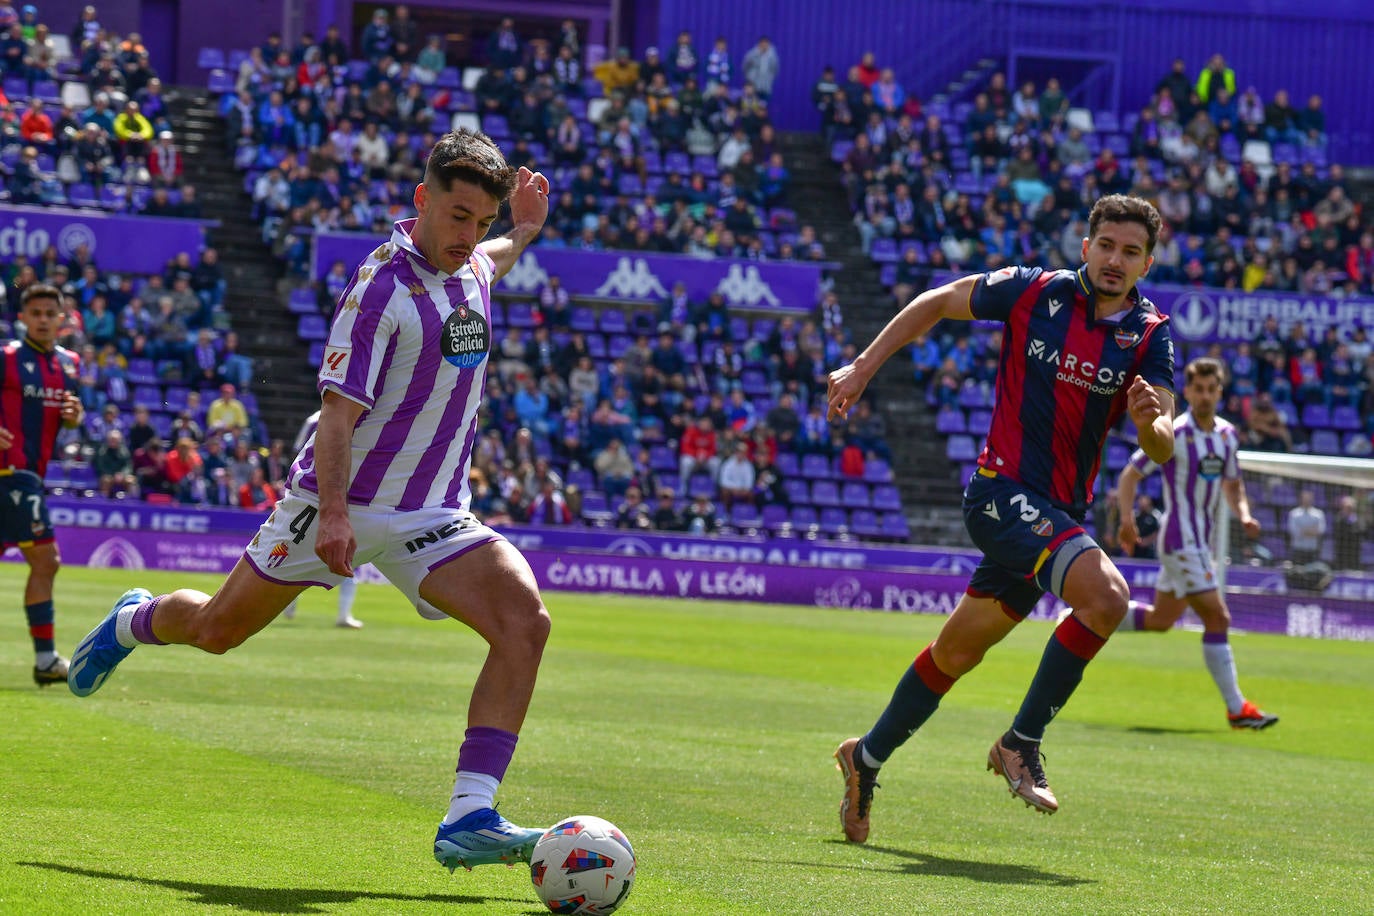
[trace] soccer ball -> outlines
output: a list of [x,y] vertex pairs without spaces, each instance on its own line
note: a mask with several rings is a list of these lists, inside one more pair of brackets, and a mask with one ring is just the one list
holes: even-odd
[[531,879],[537,894],[554,914],[594,914],[601,916],[614,912],[628,896],[634,881],[636,860],[631,844],[622,831],[609,821],[593,816],[574,816],[563,820],[545,832],[535,845],[530,861]]

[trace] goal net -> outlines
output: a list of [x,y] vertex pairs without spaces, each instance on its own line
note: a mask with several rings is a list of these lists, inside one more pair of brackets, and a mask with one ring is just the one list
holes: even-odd
[[1258,540],[1247,537],[1224,502],[1221,511],[1217,570],[1234,587],[1257,587],[1271,590],[1280,583],[1272,574],[1281,572],[1283,585],[1290,591],[1326,592],[1335,584],[1341,596],[1363,600],[1374,593],[1374,480],[1374,460],[1341,457],[1250,451],[1241,451],[1238,457],[1252,513],[1263,527]]

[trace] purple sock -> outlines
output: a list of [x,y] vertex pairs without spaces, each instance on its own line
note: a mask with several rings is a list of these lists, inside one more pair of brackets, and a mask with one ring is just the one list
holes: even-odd
[[493,777],[499,782],[503,780],[518,740],[518,735],[501,729],[489,727],[472,727],[467,729],[459,753],[457,770],[483,774]]
[[130,622],[132,634],[137,641],[144,644],[165,645],[166,643],[155,636],[152,629],[152,616],[158,605],[165,596],[159,596],[148,601],[141,603],[135,610]]
[[1202,639],[1203,644],[1226,644],[1228,641],[1228,632],[1204,632]]
[[1145,626],[1146,614],[1145,606],[1132,600],[1131,605],[1131,612],[1133,617],[1134,629],[1138,631],[1144,630]]

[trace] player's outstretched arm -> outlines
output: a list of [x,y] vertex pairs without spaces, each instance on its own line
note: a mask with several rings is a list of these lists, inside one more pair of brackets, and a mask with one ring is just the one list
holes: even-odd
[[852,363],[830,373],[828,380],[828,419],[844,416],[854,406],[874,374],[896,352],[930,330],[942,319],[969,320],[973,317],[970,308],[970,297],[981,275],[970,275],[922,293],[904,307]]
[[1135,426],[1140,447],[1152,461],[1161,465],[1173,458],[1174,446],[1174,432],[1173,428],[1174,400],[1172,393],[1164,389],[1153,386],[1141,376],[1137,375],[1128,390],[1127,397],[1128,411]]
[[1117,501],[1119,517],[1118,541],[1127,555],[1133,555],[1135,546],[1139,539],[1139,535],[1135,522],[1135,509],[1136,493],[1139,481],[1144,480],[1144,475],[1136,468],[1129,464],[1120,473],[1117,486]]
[[541,172],[532,172],[523,166],[518,170],[516,187],[509,200],[513,225],[511,232],[497,238],[482,242],[479,246],[492,260],[495,265],[494,280],[502,277],[511,270],[527,246],[539,237],[548,215],[550,183]]
[[1257,538],[1261,531],[1261,526],[1258,520],[1254,518],[1251,512],[1243,481],[1240,477],[1222,481],[1223,492],[1231,508],[1236,515],[1244,529],[1247,536]]
[[315,443],[315,468],[319,497],[319,513],[315,552],[334,573],[346,576],[353,575],[352,563],[356,542],[348,515],[347,492],[351,468],[351,440],[356,423],[364,408],[361,404],[327,388],[324,393]]

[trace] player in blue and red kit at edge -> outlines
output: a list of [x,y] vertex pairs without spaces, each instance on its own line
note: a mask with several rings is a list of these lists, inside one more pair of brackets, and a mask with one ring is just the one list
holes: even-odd
[[53,589],[59,558],[45,500],[44,478],[61,427],[79,427],[85,413],[76,393],[79,373],[79,356],[55,344],[64,316],[61,291],[50,285],[32,284],[23,292],[19,316],[27,331],[24,339],[7,342],[0,350],[0,466],[0,549],[18,546],[29,568],[24,594],[24,604],[35,651],[34,681],[40,686],[68,681],[68,661],[55,653]]
[[1089,506],[1105,435],[1124,412],[1129,412],[1143,450],[1158,463],[1173,456],[1173,350],[1166,318],[1134,288],[1149,269],[1161,222],[1157,210],[1144,200],[1111,194],[1094,205],[1082,249],[1085,264],[1076,271],[1013,267],[963,278],[921,294],[901,311],[854,362],[831,373],[828,388],[829,414],[840,417],[852,408],[883,361],[946,318],[996,320],[1005,323],[992,427],[962,501],[966,528],[984,557],[950,618],[900,680],[889,704],[866,735],[841,742],[835,754],[846,782],[840,817],[847,840],[865,842],[878,768],[933,714],[944,694],[1030,612],[1047,590],[1075,609],[1054,631],[1012,727],[992,744],[987,766],[1005,779],[1013,795],[1048,815],[1059,807],[1041,766],[1039,748],[1046,726],[1072,695],[1087,665],[1127,613],[1129,593],[1124,577],[1081,525]]

